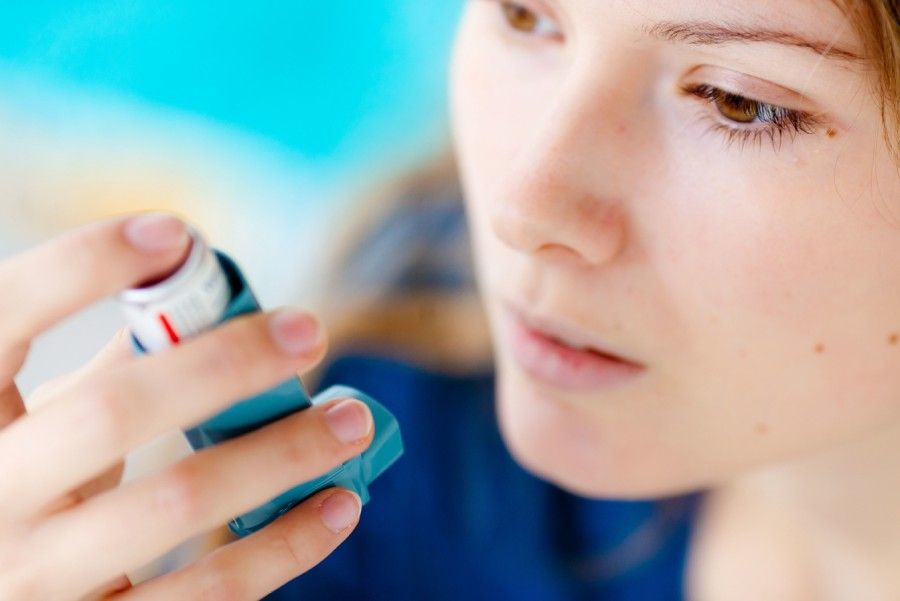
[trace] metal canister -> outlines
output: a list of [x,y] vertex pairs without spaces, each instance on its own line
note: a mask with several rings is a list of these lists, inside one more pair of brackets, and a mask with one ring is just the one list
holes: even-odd
[[183,263],[171,274],[157,281],[123,291],[118,297],[133,335],[147,352],[153,353],[166,349],[215,326],[223,316],[231,298],[231,292],[227,277],[211,249],[195,229],[189,228],[191,246]]

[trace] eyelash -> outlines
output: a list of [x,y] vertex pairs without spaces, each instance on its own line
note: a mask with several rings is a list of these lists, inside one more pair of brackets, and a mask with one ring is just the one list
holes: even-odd
[[[743,149],[748,143],[760,146],[767,137],[776,152],[780,147],[786,135],[792,140],[799,134],[813,134],[821,123],[817,117],[810,113],[770,104],[759,101],[706,84],[697,84],[681,88],[684,92],[701,100],[717,112],[718,117],[705,110],[704,117],[710,124],[709,130],[724,136],[726,147],[739,142]],[[490,0],[497,4],[508,29],[515,35],[552,37],[546,34],[547,27],[540,33],[519,28],[511,20],[514,12],[540,23],[540,19],[551,20],[520,3],[507,0]],[[741,110],[748,116],[753,116],[753,120],[745,122],[730,119],[721,111],[723,102]],[[765,124],[757,127],[743,127],[728,125],[723,120],[745,125],[756,124]]]
[[[707,84],[697,84],[683,88],[684,92],[702,100],[718,112],[718,117],[706,113],[705,118],[711,123],[709,129],[725,136],[726,147],[739,142],[742,148],[749,143],[759,146],[766,137],[777,152],[786,136],[793,140],[799,134],[814,134],[820,123],[819,119],[813,114],[766,103],[726,91]],[[745,123],[731,119],[722,112],[721,102],[737,107],[749,116],[754,115],[753,120]],[[756,123],[765,124],[760,127],[736,127],[723,123],[723,119],[733,123],[749,125]]]

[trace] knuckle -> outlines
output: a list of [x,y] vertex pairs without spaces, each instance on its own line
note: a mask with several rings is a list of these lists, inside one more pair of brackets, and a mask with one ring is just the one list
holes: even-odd
[[297,466],[302,466],[310,462],[308,445],[304,443],[303,439],[305,433],[302,424],[303,420],[298,420],[292,417],[288,419],[284,429],[284,438],[287,442],[282,447],[283,450],[282,455],[285,463],[292,467]]
[[120,382],[114,379],[105,378],[101,381],[91,383],[89,387],[90,392],[82,397],[83,414],[81,420],[82,424],[92,435],[94,441],[111,449],[117,451],[122,449],[128,439],[128,412],[124,401],[126,394],[134,396],[134,391],[126,392]]
[[162,478],[161,482],[153,494],[154,511],[163,515],[177,524],[195,524],[203,519],[206,513],[207,507],[206,497],[201,483],[194,469],[186,461],[170,469]]
[[309,410],[285,419],[284,440],[280,443],[283,450],[283,457],[286,463],[301,470],[305,468],[309,471],[310,467],[319,466],[324,469],[329,465],[338,463],[343,450],[341,445],[329,432],[323,417],[317,415],[318,419],[308,419],[314,416]]
[[[292,574],[298,574],[306,571],[325,556],[326,550],[317,548],[310,540],[304,538],[301,533],[292,531],[275,538],[273,544],[275,552],[285,559],[286,564]],[[302,530],[298,527],[291,530]]]
[[254,346],[247,336],[246,328],[240,327],[230,327],[222,330],[210,345],[209,358],[209,367],[215,374],[224,375],[245,372],[252,366],[257,355],[254,351]]
[[279,376],[288,366],[288,361],[279,353],[275,352],[268,333],[265,319],[260,315],[241,317],[221,327],[209,344],[208,368],[218,375],[243,374],[261,380],[270,380]]

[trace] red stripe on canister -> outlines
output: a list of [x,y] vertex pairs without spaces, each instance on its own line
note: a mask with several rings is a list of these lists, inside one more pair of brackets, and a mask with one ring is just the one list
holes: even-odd
[[160,314],[159,318],[162,324],[168,335],[170,340],[173,344],[177,344],[180,342],[180,338],[172,326],[165,314]]

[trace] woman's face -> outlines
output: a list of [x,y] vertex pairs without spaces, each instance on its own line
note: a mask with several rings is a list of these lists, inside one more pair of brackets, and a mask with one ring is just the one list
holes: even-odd
[[[883,119],[871,86],[875,74],[857,57],[864,52],[852,25],[829,0],[758,1],[658,0],[470,0],[461,23],[453,66],[453,128],[474,239],[479,280],[495,345],[501,430],[514,455],[529,469],[573,491],[594,496],[642,496],[674,493],[714,483],[761,464],[785,460],[900,425],[900,175],[882,136]],[[609,362],[585,346],[627,358],[631,363]]]

